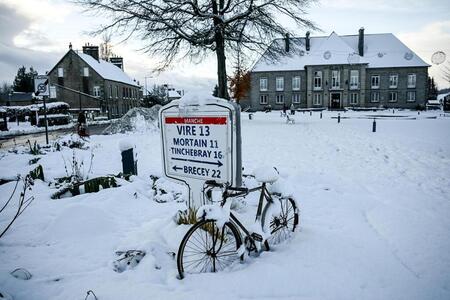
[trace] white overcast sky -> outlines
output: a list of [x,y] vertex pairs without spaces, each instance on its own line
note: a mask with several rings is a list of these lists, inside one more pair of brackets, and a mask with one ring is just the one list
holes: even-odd
[[[23,65],[32,66],[41,73],[51,69],[68,49],[69,41],[77,49],[87,42],[95,45],[101,39],[89,36],[87,32],[95,29],[103,20],[82,13],[81,9],[68,1],[60,0],[0,0],[0,82],[6,81],[12,83],[18,68]],[[360,0],[356,1],[344,0],[323,0],[318,2],[309,9],[309,16],[323,31],[311,35],[328,35],[333,31],[339,34],[357,34],[359,28],[364,27],[366,33],[393,33],[423,59],[431,65],[431,55],[436,51],[444,51],[447,55],[447,64],[450,60],[450,0],[444,0]],[[148,85],[155,83],[169,83],[178,88],[190,89],[195,88],[205,88],[212,89],[216,81],[216,68],[214,56],[197,64],[188,61],[175,64],[172,69],[147,80]],[[144,77],[152,76],[152,69],[155,65],[152,56],[138,51],[141,41],[135,40],[119,44],[120,37],[113,37],[113,51],[124,58],[125,71],[132,77],[144,84]],[[442,78],[442,65],[431,67],[429,71],[441,88],[450,86]],[[304,36],[304,30],[298,29],[297,36]]]

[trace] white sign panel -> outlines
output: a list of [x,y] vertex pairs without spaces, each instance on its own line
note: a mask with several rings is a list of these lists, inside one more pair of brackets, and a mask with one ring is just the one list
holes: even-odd
[[221,112],[209,112],[205,113],[197,113],[184,117],[168,113],[163,116],[164,128],[165,163],[167,167],[167,175],[174,177],[185,177],[194,178],[205,181],[208,180],[214,180],[218,182],[226,182],[231,181],[231,134],[229,134],[231,127],[229,116]]
[[201,192],[205,181],[212,180],[221,183],[227,183],[231,185],[241,185],[241,168],[239,108],[225,100],[218,99],[205,105],[179,110],[177,100],[160,109],[160,122],[161,128],[164,171],[166,177],[187,183],[190,190],[190,205],[197,206],[203,204],[197,199],[203,196]]
[[37,95],[40,96],[49,96],[49,95],[48,76],[40,75],[38,75],[34,80],[35,93],[39,94]]

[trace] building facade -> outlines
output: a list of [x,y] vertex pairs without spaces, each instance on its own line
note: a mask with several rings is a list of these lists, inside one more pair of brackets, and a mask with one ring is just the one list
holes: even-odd
[[390,34],[377,34],[365,35],[362,27],[358,35],[340,36],[333,32],[329,37],[310,37],[308,32],[305,38],[287,38],[275,40],[270,47],[283,48],[276,57],[264,54],[256,63],[251,72],[251,88],[248,101],[243,101],[241,105],[250,107],[257,110],[262,110],[269,105],[275,109],[280,109],[284,106],[299,108],[317,108],[340,109],[351,107],[415,108],[426,103],[428,87],[428,65],[394,36]]
[[123,70],[123,59],[118,57],[112,57],[109,61],[105,61],[99,58],[99,50],[98,46],[84,45],[81,51],[72,50],[71,45],[68,52],[62,58],[48,73],[50,87],[56,91],[55,97],[57,101],[62,101],[68,103],[73,111],[97,111],[106,114],[110,117],[119,117],[126,113],[129,109],[138,105],[142,97],[141,87],[126,74]]

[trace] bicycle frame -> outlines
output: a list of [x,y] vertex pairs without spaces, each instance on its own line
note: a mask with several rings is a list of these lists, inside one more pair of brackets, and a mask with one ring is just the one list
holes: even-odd
[[[233,193],[229,193],[229,190],[233,190],[235,188],[227,188],[223,194],[223,199],[220,206],[223,206],[229,198],[233,198],[247,195],[251,193],[256,191],[261,190],[260,196],[259,200],[256,214],[255,221],[260,221],[264,202],[264,198],[265,199],[272,204],[273,200],[270,194],[267,189],[265,181],[262,185],[254,188],[248,189],[244,191],[240,191]],[[254,238],[250,232],[247,229],[238,219],[231,211],[230,216],[231,221],[241,229],[245,234],[248,237],[252,240],[254,240]]]

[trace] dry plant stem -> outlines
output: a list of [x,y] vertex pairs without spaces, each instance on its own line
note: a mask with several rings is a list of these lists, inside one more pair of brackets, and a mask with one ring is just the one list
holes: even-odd
[[[3,231],[0,234],[0,238],[2,238],[5,233],[9,230],[12,225],[17,219],[32,202],[35,198],[33,196],[28,198],[25,201],[26,195],[26,191],[30,189],[31,189],[31,185],[33,185],[33,181],[29,175],[27,175],[23,181],[24,183],[23,189],[19,197],[19,202],[18,207],[16,213],[13,218]],[[15,188],[14,191],[10,198],[12,198],[15,192]]]

